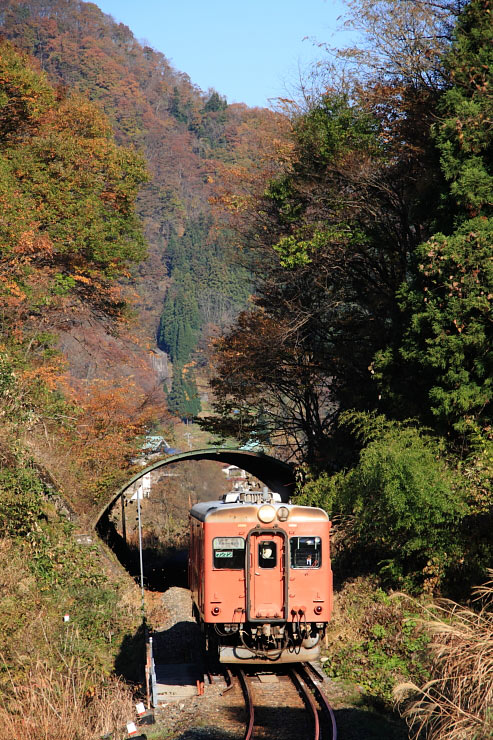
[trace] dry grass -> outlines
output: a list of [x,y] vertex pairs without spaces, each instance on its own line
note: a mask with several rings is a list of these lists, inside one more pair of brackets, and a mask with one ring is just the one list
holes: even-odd
[[[493,737],[493,580],[476,591],[482,607],[480,611],[474,611],[450,602],[445,603],[438,617],[425,623],[433,638],[431,645],[433,659],[432,679],[421,688],[406,683],[396,688],[396,699],[401,700],[413,692],[417,692],[418,698],[409,703],[403,713],[413,731],[413,738],[425,737],[429,740],[485,740]],[[493,570],[489,576],[493,578]]]
[[26,682],[20,686],[12,684],[9,698],[0,703],[0,740],[92,740],[111,734],[112,740],[120,740],[126,737],[126,723],[135,717],[131,690],[124,684],[115,678],[103,680],[76,666],[70,671],[65,666],[62,673],[38,664],[32,668]]
[[[49,589],[44,581],[38,581],[29,568],[26,553],[9,540],[0,538],[0,660],[0,740],[97,740],[110,733],[113,740],[126,739],[125,724],[136,717],[131,688],[115,678],[107,678],[100,666],[113,664],[113,648],[105,639],[88,655],[88,649],[92,647],[88,635],[94,635],[97,628],[85,625],[83,637],[76,621],[67,625],[61,625],[61,604],[67,604],[76,598],[62,583],[56,591]],[[132,585],[123,592],[119,607],[118,619],[129,623],[136,612],[135,603],[136,588]]]

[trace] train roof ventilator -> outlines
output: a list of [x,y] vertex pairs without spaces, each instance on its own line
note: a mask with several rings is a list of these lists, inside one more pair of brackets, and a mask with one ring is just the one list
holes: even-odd
[[264,488],[262,491],[258,491],[243,487],[244,488],[239,488],[223,495],[222,502],[227,504],[236,503],[258,504],[281,503],[282,499],[279,493],[272,492],[268,488]]

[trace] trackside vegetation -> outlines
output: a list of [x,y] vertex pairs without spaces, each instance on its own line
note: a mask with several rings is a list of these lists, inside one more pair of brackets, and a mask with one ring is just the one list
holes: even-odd
[[[108,121],[97,107],[80,97],[72,98],[56,92],[34,65],[5,41],[0,44],[0,197],[3,203],[0,230],[0,549],[2,564],[0,584],[0,721],[2,737],[76,740],[120,731],[131,707],[132,692],[114,674],[115,661],[122,657],[122,645],[137,631],[139,614],[130,583],[112,573],[99,547],[76,544],[77,523],[60,510],[60,495],[82,516],[106,483],[105,476],[117,474],[151,415],[141,416],[128,434],[128,417],[107,419],[107,411],[115,408],[115,388],[111,405],[99,389],[94,389],[97,410],[68,380],[65,363],[56,346],[56,329],[60,320],[66,320],[83,306],[114,323],[124,316],[125,300],[115,279],[144,254],[142,233],[133,209],[136,192],[146,176],[141,156],[115,144]],[[93,440],[104,448],[109,441],[112,449],[103,455]],[[77,496],[76,479],[84,494]]]

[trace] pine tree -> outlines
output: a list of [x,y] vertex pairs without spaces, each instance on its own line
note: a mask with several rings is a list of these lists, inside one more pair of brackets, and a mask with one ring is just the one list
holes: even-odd
[[183,387],[182,370],[177,364],[174,369],[172,384],[171,389],[167,397],[168,410],[177,416],[181,417],[184,411],[186,401],[185,396],[185,392]]

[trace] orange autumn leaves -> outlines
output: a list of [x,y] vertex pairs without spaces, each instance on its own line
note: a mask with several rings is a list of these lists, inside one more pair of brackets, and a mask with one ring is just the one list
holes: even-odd
[[103,477],[114,470],[127,468],[140,448],[140,439],[148,432],[157,415],[164,416],[167,412],[152,393],[144,394],[130,378],[117,386],[113,380],[97,379],[91,382],[79,383],[78,388],[67,389],[74,406],[74,425],[65,432],[65,442],[87,474],[94,480]]
[[144,251],[141,227],[133,209],[138,188],[147,177],[142,159],[134,151],[116,145],[107,117],[94,105],[81,97],[66,98],[56,92],[28,58],[20,54],[8,43],[0,43],[0,331],[0,370],[3,406],[2,425],[14,432],[17,425],[31,435],[30,446],[33,450],[36,427],[56,446],[58,457],[66,456],[79,472],[82,488],[96,487],[102,478],[120,468],[128,467],[138,446],[139,435],[145,434],[153,420],[166,414],[161,401],[137,388],[131,379],[117,383],[109,379],[78,382],[68,375],[67,363],[58,350],[58,329],[71,325],[81,312],[105,321],[108,333],[115,330],[115,319],[123,319],[125,302],[117,277],[127,275],[129,264],[142,258]]
[[134,212],[134,205],[139,186],[147,177],[142,159],[135,152],[116,145],[107,118],[97,107],[80,97],[59,99],[44,77],[33,70],[28,59],[20,55],[6,42],[0,48],[0,304],[6,312],[13,308],[16,321],[25,319],[28,314],[41,309],[45,315],[51,308],[59,308],[63,297],[77,294],[100,310],[114,312],[116,304],[122,304],[121,295],[114,296],[113,279],[126,271],[128,264],[142,258],[144,250],[140,224]]

